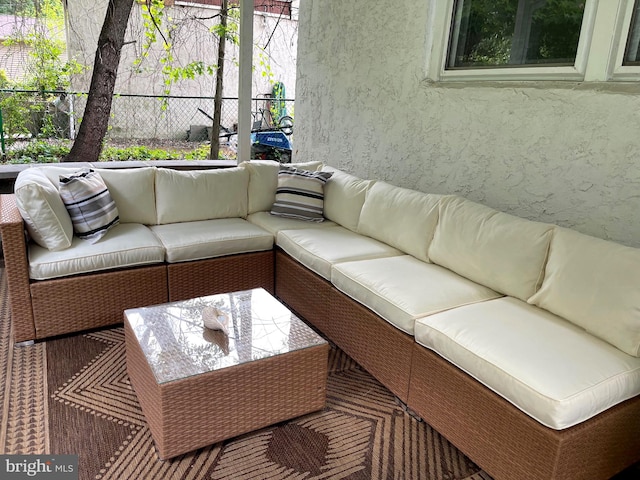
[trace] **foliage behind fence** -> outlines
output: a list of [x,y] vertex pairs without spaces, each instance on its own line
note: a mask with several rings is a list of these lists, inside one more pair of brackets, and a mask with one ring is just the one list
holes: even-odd
[[[110,123],[106,139],[138,140],[141,145],[153,140],[191,141],[195,143],[208,141],[211,129],[214,106],[214,97],[162,96],[119,94],[113,96]],[[0,110],[2,122],[2,154],[18,143],[22,144],[38,139],[73,139],[81,121],[86,101],[86,93],[50,91],[0,90]],[[238,98],[222,98],[221,134],[237,130]],[[262,126],[267,127],[271,119],[271,111],[276,110],[268,98],[255,98],[252,103],[254,121],[262,122]],[[293,100],[277,100],[284,103],[284,113],[293,115]],[[282,103],[277,105],[278,116],[282,114]],[[225,149],[227,155],[232,155],[232,149]]]

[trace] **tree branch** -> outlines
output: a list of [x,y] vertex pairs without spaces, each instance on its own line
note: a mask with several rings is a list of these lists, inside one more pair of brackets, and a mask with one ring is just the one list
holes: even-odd
[[165,45],[169,45],[169,43],[161,30],[159,25],[156,20],[150,8],[148,12],[151,19],[156,29],[162,38]]

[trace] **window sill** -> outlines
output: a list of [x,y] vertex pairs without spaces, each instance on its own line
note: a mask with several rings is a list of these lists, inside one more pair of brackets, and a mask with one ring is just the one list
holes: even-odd
[[437,78],[431,79],[443,82],[478,81],[494,81],[498,82],[505,81],[550,81],[579,82],[583,81],[585,77],[584,73],[571,66],[566,67],[526,67],[469,69],[449,70],[441,71]]
[[486,79],[480,80],[450,80],[444,81],[440,80],[424,79],[421,85],[425,88],[457,89],[470,88],[521,89],[569,90],[580,91],[596,91],[606,93],[636,95],[640,94],[640,82],[636,81],[632,82],[618,81],[588,81],[532,80],[490,80]]

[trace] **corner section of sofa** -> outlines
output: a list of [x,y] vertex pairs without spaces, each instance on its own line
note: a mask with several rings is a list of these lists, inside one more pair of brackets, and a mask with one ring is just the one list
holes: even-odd
[[[68,216],[65,208],[46,209],[44,218],[38,206],[46,207],[49,200],[61,204],[55,181],[59,175],[68,172],[69,168],[48,166],[33,168],[21,181],[25,188],[20,199],[17,194],[3,196],[2,231],[16,342],[32,340],[120,323],[124,309],[198,296],[261,286],[273,292],[273,234],[246,221],[248,173],[240,168],[216,172],[198,172],[182,173],[153,168],[127,169],[130,171],[100,171],[121,213],[121,221],[98,242],[92,244],[72,236],[66,245]],[[197,206],[178,198],[184,183],[200,194]],[[39,241],[26,238],[27,231],[41,233]],[[44,242],[47,233],[54,233],[55,245]],[[206,201],[208,191],[217,191],[214,201]],[[157,205],[156,194],[159,190],[161,197]],[[226,188],[210,188],[213,183]],[[199,235],[204,229],[208,235]]]

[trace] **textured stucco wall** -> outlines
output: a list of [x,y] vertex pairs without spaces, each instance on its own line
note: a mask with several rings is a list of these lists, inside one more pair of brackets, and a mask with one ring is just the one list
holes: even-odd
[[380,0],[364,4],[334,0],[303,0],[300,9],[295,148],[296,160],[321,160],[365,178],[379,178],[397,185],[428,192],[458,194],[514,215],[569,227],[588,234],[640,248],[640,85],[608,85],[548,83],[522,84],[435,84],[425,81],[427,6],[408,0],[397,1],[392,8]]

